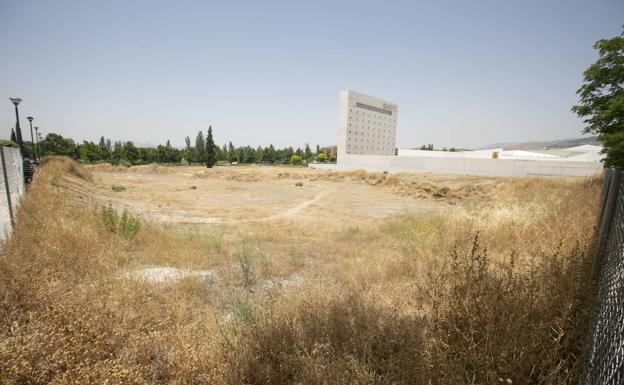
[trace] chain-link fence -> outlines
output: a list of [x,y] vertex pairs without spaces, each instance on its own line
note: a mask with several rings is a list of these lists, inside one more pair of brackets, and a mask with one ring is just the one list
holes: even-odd
[[624,169],[606,169],[604,175],[604,181],[598,233],[598,240],[593,272],[598,294],[596,321],[591,342],[591,349],[589,353],[587,370],[583,385],[624,385],[624,174]]

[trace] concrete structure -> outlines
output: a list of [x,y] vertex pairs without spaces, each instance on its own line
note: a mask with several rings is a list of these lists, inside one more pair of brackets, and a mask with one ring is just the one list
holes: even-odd
[[386,156],[370,155],[364,156],[347,154],[338,157],[338,164],[309,164],[313,168],[343,171],[360,169],[372,172],[407,173],[412,172],[424,172],[469,175],[504,176],[591,176],[602,172],[603,166],[601,162],[546,160],[507,159],[476,158],[464,157],[435,157],[413,156]]
[[[5,163],[11,204],[13,211],[13,215],[15,215],[21,199],[25,192],[23,168],[23,162],[22,157],[18,148],[0,146],[0,150],[4,152]],[[7,196],[7,190],[5,186],[4,175],[0,173],[0,241],[4,241],[12,231],[9,207]]]
[[338,160],[343,154],[364,155],[395,155],[396,141],[396,129],[398,108],[396,104],[349,90],[340,92],[340,114],[338,138]]
[[583,146],[560,150],[555,153],[544,151],[505,150],[501,148],[473,151],[452,152],[448,151],[399,150],[395,156],[398,106],[393,103],[352,91],[347,90],[340,93],[340,105],[337,164],[309,164],[313,168],[340,170],[355,170],[360,169],[376,172],[425,172],[448,173],[471,175],[510,176],[544,175],[567,176],[589,176],[603,171],[599,146]]

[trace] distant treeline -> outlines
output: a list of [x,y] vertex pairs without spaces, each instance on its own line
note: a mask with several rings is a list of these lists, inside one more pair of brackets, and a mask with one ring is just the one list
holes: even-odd
[[[276,149],[272,144],[267,147],[235,146],[230,142],[220,147],[214,144],[212,140],[212,129],[210,128],[207,135],[199,131],[193,142],[189,136],[185,138],[185,147],[181,149],[173,147],[169,141],[155,147],[137,147],[130,141],[125,142],[115,141],[101,137],[99,143],[85,141],[81,144],[75,143],[72,139],[53,133],[47,134],[40,144],[42,155],[63,155],[86,162],[109,162],[115,164],[126,164],[133,165],[155,163],[197,163],[211,166],[217,162],[258,163],[277,164],[292,164],[309,163],[314,161],[325,162],[336,162],[336,156],[328,153],[328,149],[317,146],[313,151],[307,143],[303,149],[290,147],[280,149]],[[28,143],[25,151],[30,152]]]

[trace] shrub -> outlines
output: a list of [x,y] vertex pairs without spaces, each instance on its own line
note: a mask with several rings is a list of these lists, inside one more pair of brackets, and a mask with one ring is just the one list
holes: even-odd
[[296,181],[295,186],[300,187],[301,187],[305,184],[302,182],[297,182]]
[[120,235],[123,239],[131,239],[138,231],[140,226],[140,222],[138,218],[130,215],[127,209],[124,209],[120,217],[115,209],[110,205],[103,207],[102,216],[102,222],[107,230],[112,233]]
[[112,187],[112,191],[117,192],[121,192],[125,191],[125,187],[121,185],[113,185]]
[[486,249],[481,247],[477,233],[469,251],[457,246],[451,252],[451,261],[437,274],[433,274],[424,297],[431,310],[430,318],[431,368],[441,383],[459,383],[490,384],[500,382],[534,384],[561,384],[578,383],[591,311],[589,300],[591,293],[591,261],[578,245],[565,255],[560,251],[561,245],[549,255],[542,255],[525,265],[519,264],[515,253],[511,253],[507,262],[495,263],[489,258]]
[[251,309],[252,315],[246,317],[256,322],[246,322],[240,332],[241,338],[236,341],[231,354],[238,370],[238,378],[234,382],[252,384],[417,384],[429,383],[423,376],[425,368],[424,361],[425,349],[422,318],[414,315],[403,315],[394,309],[389,309],[371,304],[356,292],[334,293],[330,296],[308,296],[297,303],[286,306]]
[[300,165],[302,162],[302,158],[298,155],[292,155],[291,160],[290,159],[291,164],[296,165]]
[[327,154],[323,153],[319,153],[317,157],[318,162],[323,163],[327,161],[328,159],[328,158]]
[[197,188],[198,187],[194,185],[190,187],[192,188],[190,189],[196,190]]
[[17,148],[19,148],[19,145],[16,143],[10,140],[3,139],[1,140],[0,141],[0,145],[8,147]]

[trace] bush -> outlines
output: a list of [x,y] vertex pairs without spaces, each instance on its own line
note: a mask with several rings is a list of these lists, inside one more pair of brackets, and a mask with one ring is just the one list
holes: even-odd
[[506,262],[496,263],[490,260],[485,248],[480,247],[478,233],[469,251],[457,246],[451,253],[451,261],[437,274],[432,274],[429,288],[423,297],[430,303],[431,367],[441,383],[458,383],[491,384],[499,382],[533,384],[565,384],[578,382],[581,372],[583,355],[591,312],[590,300],[591,262],[579,245],[564,255],[557,249],[550,255],[539,256],[526,265],[519,264],[514,252]]
[[2,139],[4,140],[0,140],[0,145],[8,147],[17,148],[20,146],[16,143],[10,140],[6,140]]
[[291,160],[290,159],[291,164],[296,165],[300,165],[302,162],[302,158],[300,156],[296,155],[292,155]]
[[140,225],[139,217],[134,217],[129,214],[127,209],[124,209],[120,217],[115,209],[110,205],[103,207],[102,216],[102,221],[106,229],[111,233],[120,235],[123,239],[130,239],[138,232]]
[[328,159],[328,158],[327,154],[323,153],[319,153],[317,157],[318,162],[323,163],[325,163]]
[[300,187],[301,187],[305,184],[302,182],[297,182],[296,181],[295,186]]
[[247,318],[254,322],[245,322],[238,341],[231,353],[238,370],[237,382],[248,384],[422,384],[429,383],[424,376],[425,369],[424,358],[426,350],[423,335],[424,326],[421,318],[414,315],[403,315],[394,309],[389,309],[371,304],[356,292],[335,293],[331,296],[310,296],[295,305],[278,308],[249,309]]
[[330,154],[328,158],[329,162],[335,163],[337,160],[337,159],[336,155]]
[[121,192],[125,191],[125,187],[121,185],[113,185],[112,187],[112,191],[117,192]]

